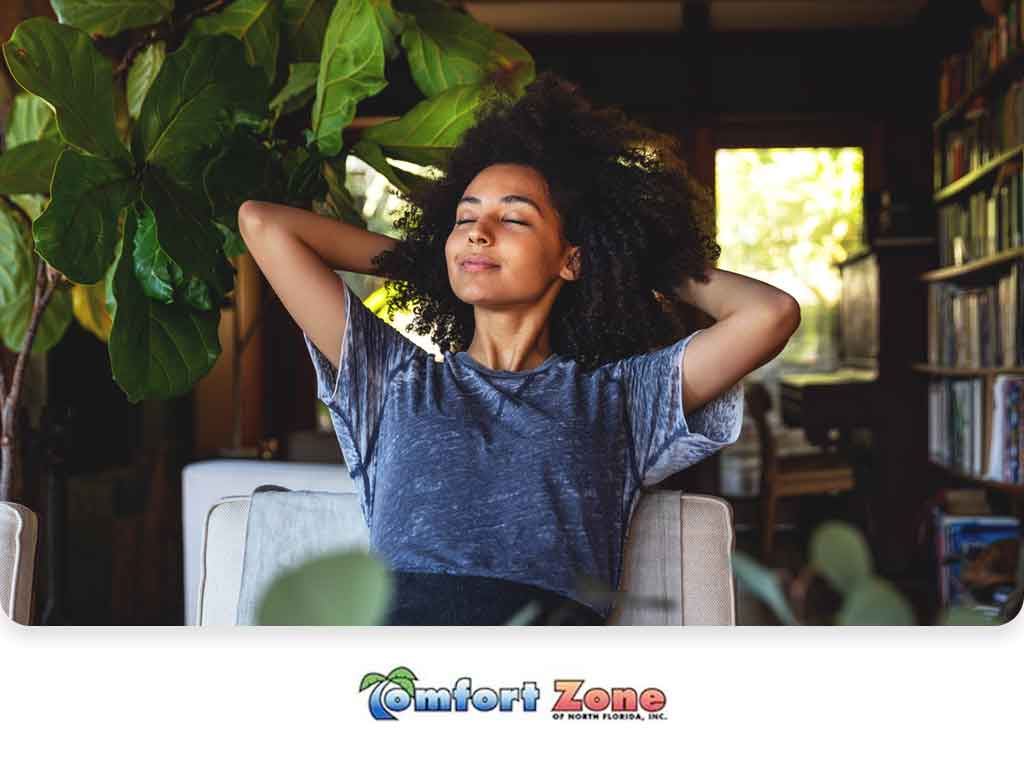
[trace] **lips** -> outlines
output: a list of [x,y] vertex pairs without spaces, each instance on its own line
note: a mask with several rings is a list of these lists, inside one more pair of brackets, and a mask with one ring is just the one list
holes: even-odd
[[471,256],[463,259],[460,263],[461,266],[466,269],[475,270],[491,268],[495,268],[499,266],[496,262],[486,257],[480,256]]

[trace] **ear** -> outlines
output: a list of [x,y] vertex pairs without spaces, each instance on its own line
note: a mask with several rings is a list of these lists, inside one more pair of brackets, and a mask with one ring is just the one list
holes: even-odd
[[580,276],[581,261],[580,250],[579,246],[572,246],[566,253],[566,261],[559,275],[564,279],[571,282],[578,280]]

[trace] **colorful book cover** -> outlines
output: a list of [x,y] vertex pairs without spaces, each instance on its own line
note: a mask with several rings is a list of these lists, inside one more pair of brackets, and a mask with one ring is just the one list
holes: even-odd
[[990,544],[1005,539],[1020,539],[1020,521],[1013,517],[993,516],[961,517],[945,515],[938,506],[933,512],[936,523],[938,554],[940,595],[943,607],[960,603],[967,590],[960,578],[964,565]]

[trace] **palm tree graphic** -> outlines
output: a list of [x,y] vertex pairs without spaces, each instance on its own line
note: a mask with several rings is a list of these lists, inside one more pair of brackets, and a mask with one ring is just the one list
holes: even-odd
[[360,692],[371,686],[375,686],[371,692],[368,701],[369,712],[376,719],[397,719],[392,713],[385,708],[382,698],[389,685],[396,685],[404,690],[412,700],[415,696],[415,690],[413,682],[418,679],[408,667],[398,666],[391,670],[386,676],[373,672],[366,674],[361,680],[359,688]]

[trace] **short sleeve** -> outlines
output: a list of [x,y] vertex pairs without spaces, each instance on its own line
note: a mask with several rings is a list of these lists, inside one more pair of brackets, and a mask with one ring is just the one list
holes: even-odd
[[738,439],[743,423],[744,395],[741,381],[688,415],[684,415],[683,368],[686,348],[700,330],[669,346],[648,353],[631,356],[613,364],[626,387],[627,405],[636,468],[642,486],[653,486],[667,477],[697,463]]
[[[366,471],[375,458],[374,448],[385,402],[388,385],[396,371],[407,365],[415,354],[426,352],[369,310],[348,285],[344,283],[346,294],[346,324],[339,357],[340,367],[337,371],[329,359],[315,345],[304,331],[303,336],[315,370],[318,399],[328,407],[345,461],[353,478],[363,474],[366,481],[373,475]],[[367,513],[372,499],[372,489],[367,487]]]

